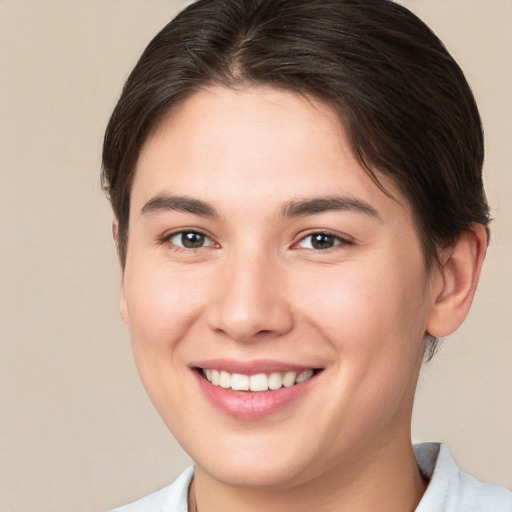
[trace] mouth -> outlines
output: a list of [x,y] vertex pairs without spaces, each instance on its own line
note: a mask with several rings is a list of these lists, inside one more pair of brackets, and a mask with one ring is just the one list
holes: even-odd
[[223,413],[239,420],[248,421],[260,420],[273,417],[280,412],[309,396],[310,391],[319,374],[325,369],[293,364],[281,361],[269,360],[238,361],[230,359],[212,359],[207,361],[195,362],[191,367],[197,379],[199,387],[203,394],[214,407]]
[[229,390],[236,391],[259,392],[275,391],[284,388],[288,388],[304,382],[310,379],[321,370],[312,368],[299,371],[294,371],[263,373],[251,374],[233,373],[223,370],[207,368],[197,368],[197,370],[202,377],[214,386],[217,386]]

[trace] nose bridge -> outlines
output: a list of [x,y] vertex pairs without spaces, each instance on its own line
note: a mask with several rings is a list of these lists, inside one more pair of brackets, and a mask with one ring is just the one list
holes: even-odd
[[213,329],[223,332],[233,339],[240,341],[249,341],[257,337],[283,335],[292,328],[293,320],[291,311],[285,292],[285,278],[284,271],[279,262],[279,258],[270,251],[247,243],[246,246],[233,250],[224,263],[222,275],[218,277],[219,287],[213,305],[211,303],[210,324]]

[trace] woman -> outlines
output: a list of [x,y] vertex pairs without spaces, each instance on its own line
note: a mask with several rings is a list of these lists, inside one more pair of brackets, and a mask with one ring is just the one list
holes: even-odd
[[104,146],[104,182],[115,213],[114,231],[122,267],[121,312],[131,331],[136,364],[148,394],[171,431],[196,464],[170,486],[119,511],[391,510],[395,511],[512,510],[512,493],[500,487],[481,483],[458,471],[444,445],[411,446],[410,427],[413,399],[421,363],[434,354],[438,337],[449,335],[463,322],[472,302],[487,244],[488,209],[482,184],[483,143],[478,110],[462,72],[433,33],[405,8],[386,0],[202,0],[190,6],[160,32],[148,46],[128,80],[108,126]]

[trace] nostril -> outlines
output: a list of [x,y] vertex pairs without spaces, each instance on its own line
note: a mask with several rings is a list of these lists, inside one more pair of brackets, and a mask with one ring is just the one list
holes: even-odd
[[261,330],[256,333],[255,336],[264,337],[265,337],[272,334],[273,332],[273,331],[266,329],[265,330]]
[[217,296],[213,298],[209,305],[207,314],[209,327],[218,334],[229,337],[233,340],[243,342],[267,339],[289,333],[293,327],[294,321],[293,315],[287,302],[282,294],[268,290],[263,290],[261,282],[257,283],[252,280],[248,283],[242,279],[243,283],[236,281],[230,286],[226,286],[225,290]]

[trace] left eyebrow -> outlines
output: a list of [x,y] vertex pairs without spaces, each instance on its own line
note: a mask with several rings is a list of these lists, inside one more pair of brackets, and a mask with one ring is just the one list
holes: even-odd
[[157,195],[144,204],[141,210],[141,214],[144,215],[155,212],[168,210],[195,214],[196,215],[207,217],[218,217],[218,213],[209,203],[196,199],[184,196],[162,195]]
[[332,197],[327,197],[313,198],[301,200],[294,200],[286,202],[281,209],[280,215],[284,217],[294,217],[318,214],[333,211],[343,211],[359,213],[371,216],[377,219],[382,220],[376,209],[366,202],[356,198],[341,196],[334,196]]

